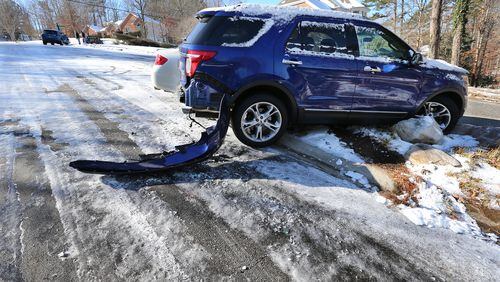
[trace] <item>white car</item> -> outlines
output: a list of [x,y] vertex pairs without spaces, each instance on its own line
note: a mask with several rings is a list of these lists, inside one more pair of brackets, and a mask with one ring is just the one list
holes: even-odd
[[156,56],[151,76],[151,80],[153,85],[155,89],[159,89],[167,91],[174,91],[178,87],[180,82],[179,61],[179,57],[180,57],[178,49],[166,49],[162,50],[159,50]]

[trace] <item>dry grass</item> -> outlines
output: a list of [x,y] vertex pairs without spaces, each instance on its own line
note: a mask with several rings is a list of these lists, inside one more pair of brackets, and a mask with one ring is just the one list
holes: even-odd
[[500,201],[500,199],[496,196],[491,195],[486,189],[482,187],[480,179],[472,177],[468,172],[463,172],[459,173],[453,173],[448,176],[455,177],[459,182],[460,188],[466,197],[456,197],[458,201],[463,203],[467,208],[469,215],[474,218],[483,231],[496,233],[495,234],[500,236],[500,211],[490,208],[490,203],[493,196],[495,201]]
[[498,146],[494,148],[485,149],[481,149],[471,152],[466,148],[461,147],[454,150],[454,153],[465,156],[470,159],[471,165],[472,166],[476,165],[478,162],[482,161],[487,163],[497,169],[500,169],[500,147]]
[[[423,181],[412,174],[404,164],[379,164],[379,166],[385,169],[389,175],[393,180],[397,188],[397,194],[388,191],[384,191],[380,193],[383,196],[392,201],[396,205],[400,204],[409,205],[410,198],[414,203],[418,204],[418,200],[415,196],[417,189],[417,183]],[[403,199],[398,198],[398,194],[401,195],[405,195]],[[415,179],[411,182],[410,178]]]

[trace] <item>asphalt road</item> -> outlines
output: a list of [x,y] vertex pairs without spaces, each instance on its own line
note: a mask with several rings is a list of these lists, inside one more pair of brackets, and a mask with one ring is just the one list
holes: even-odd
[[378,202],[375,194],[359,188],[351,182],[333,177],[315,166],[282,151],[252,149],[240,144],[230,132],[218,155],[206,163],[167,174],[127,177],[98,176],[80,173],[68,167],[70,161],[81,158],[124,160],[191,141],[202,129],[193,129],[179,111],[177,99],[151,89],[148,76],[152,61],[146,57],[92,48],[44,46],[40,43],[15,44],[0,43],[0,198],[0,280],[10,281],[167,280],[358,280],[495,280],[498,276],[498,248],[490,243],[444,229],[432,229],[416,226],[400,213]]
[[488,102],[483,101],[476,99],[469,99],[468,106],[464,115],[459,122],[479,126],[500,127],[500,103]]

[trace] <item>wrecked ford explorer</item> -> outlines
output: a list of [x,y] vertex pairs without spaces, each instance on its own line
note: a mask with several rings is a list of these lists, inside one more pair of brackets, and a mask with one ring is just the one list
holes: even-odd
[[180,99],[187,106],[184,110],[194,112],[200,117],[217,111],[223,93],[209,86],[215,84],[230,94],[231,120],[234,133],[241,142],[254,147],[267,146],[277,141],[291,124],[391,123],[420,114],[432,115],[445,132],[449,132],[463,114],[466,106],[466,70],[439,60],[424,60],[421,55],[388,29],[357,14],[273,6],[247,5],[206,9],[197,13],[198,23],[180,47],[181,57],[180,62],[182,94]]
[[[185,103],[184,112],[198,116],[218,116],[217,124],[206,131],[198,142],[179,146],[174,151],[145,156],[139,161],[121,163],[83,160],[72,162],[71,166],[82,171],[98,173],[125,173],[162,171],[200,162],[212,156],[221,147],[230,122],[237,139],[250,146],[261,147],[271,145],[279,139],[289,126],[296,124],[388,123],[418,115],[431,115],[445,132],[449,132],[463,114],[466,106],[467,71],[439,60],[426,60],[406,43],[386,28],[359,15],[334,11],[323,11],[288,7],[253,5],[237,5],[228,7],[204,9],[197,14],[198,23],[180,47],[179,63],[181,92],[180,96],[181,102]],[[158,62],[168,63],[168,58]]]

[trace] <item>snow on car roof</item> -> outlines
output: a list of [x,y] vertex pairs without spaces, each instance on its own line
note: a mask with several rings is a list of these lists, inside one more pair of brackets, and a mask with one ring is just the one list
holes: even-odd
[[267,14],[278,20],[290,21],[297,16],[309,16],[330,17],[335,18],[358,19],[362,19],[366,20],[363,16],[359,14],[329,10],[301,8],[297,7],[283,6],[272,5],[254,4],[240,4],[231,6],[207,8],[198,13],[215,12],[239,12],[246,15],[254,16]]

